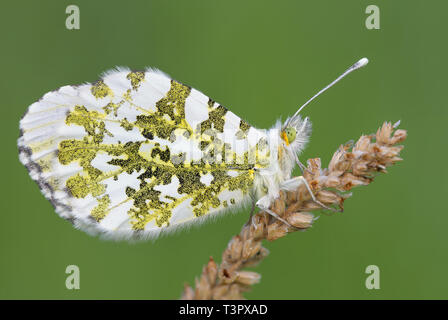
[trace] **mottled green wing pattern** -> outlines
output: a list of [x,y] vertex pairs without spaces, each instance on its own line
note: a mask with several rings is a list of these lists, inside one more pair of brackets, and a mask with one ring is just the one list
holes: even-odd
[[160,71],[132,72],[128,70],[120,69],[108,73],[96,83],[77,86],[65,86],[56,91],[48,93],[39,101],[31,105],[20,123],[21,135],[18,142],[20,158],[44,194],[52,203],[59,214],[87,232],[113,238],[146,238],[188,223],[194,223],[226,209],[249,201],[254,180],[254,170],[269,165],[269,152],[265,133],[252,127],[222,106],[198,91],[171,79]]

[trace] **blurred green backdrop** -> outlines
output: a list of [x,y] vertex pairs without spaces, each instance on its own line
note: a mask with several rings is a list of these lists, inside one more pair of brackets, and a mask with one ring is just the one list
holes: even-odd
[[[1,160],[0,267],[0,298],[7,299],[177,299],[186,281],[191,284],[211,255],[218,260],[229,239],[247,219],[248,212],[227,215],[218,221],[151,242],[132,244],[100,241],[77,230],[56,215],[18,160],[16,143],[19,119],[29,105],[47,92],[63,85],[95,81],[102,72],[120,64],[137,70],[150,66],[157,67],[179,80],[202,91],[257,127],[268,128],[280,117],[285,118],[313,94],[359,58],[367,56],[371,61],[368,67],[350,76],[313,103],[304,113],[312,119],[314,129],[311,142],[302,158],[321,157],[325,165],[339,144],[374,131],[385,120],[402,120],[401,127],[410,131],[402,155],[405,160],[391,169],[389,174],[379,176],[372,185],[354,190],[354,197],[346,202],[345,213],[321,217],[310,231],[295,234],[266,245],[272,253],[257,269],[264,278],[246,296],[251,299],[360,298],[364,299],[395,298],[448,298],[447,210],[440,202],[447,193],[446,149],[447,113],[445,94],[447,46],[444,21],[448,6],[447,1],[365,0],[337,1],[330,0],[284,1],[214,1],[204,0],[174,1],[65,1],[10,1],[3,3],[0,15],[2,113],[0,130],[3,143]],[[65,267],[71,264],[79,265],[81,272],[81,290],[70,291],[65,288]],[[371,264],[379,266],[381,273],[381,290],[366,290],[364,269]],[[377,4],[381,11],[381,30],[367,30],[365,8],[371,4]],[[67,30],[65,8],[70,4],[78,4],[81,15],[81,30]]]

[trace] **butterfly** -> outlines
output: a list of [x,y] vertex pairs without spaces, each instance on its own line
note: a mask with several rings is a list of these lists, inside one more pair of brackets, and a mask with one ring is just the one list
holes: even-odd
[[18,140],[19,158],[44,195],[52,204],[59,215],[87,233],[105,238],[130,240],[153,238],[163,233],[201,222],[209,218],[251,203],[287,223],[269,209],[281,190],[293,190],[304,182],[312,195],[304,177],[291,177],[292,171],[296,165],[305,170],[298,157],[308,141],[312,129],[308,118],[301,119],[299,112],[311,101],[349,73],[367,64],[368,60],[364,57],[309,100],[292,116],[283,123],[279,121],[269,130],[255,128],[223,106],[197,90],[175,80],[157,69],[134,71],[124,68],[118,68],[107,72],[95,83],[76,86],[65,86],[46,94],[38,101],[30,105],[20,122],[20,136]]

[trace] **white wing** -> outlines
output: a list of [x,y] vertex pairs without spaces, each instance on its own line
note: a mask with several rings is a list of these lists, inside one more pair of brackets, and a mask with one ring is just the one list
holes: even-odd
[[77,86],[65,86],[56,91],[47,93],[42,99],[30,106],[20,123],[21,135],[18,142],[20,159],[45,196],[54,205],[56,212],[82,230],[114,239],[126,239],[147,238],[190,222],[198,222],[203,218],[241,204],[249,200],[254,178],[254,170],[266,166],[269,159],[265,133],[250,126],[235,115],[200,92],[171,79],[160,71],[132,72],[123,68],[106,73],[97,83]]

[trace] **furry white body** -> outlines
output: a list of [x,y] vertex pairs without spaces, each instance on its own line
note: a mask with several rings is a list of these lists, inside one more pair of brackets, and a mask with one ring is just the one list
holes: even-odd
[[289,143],[282,139],[281,134],[283,130],[282,126],[283,124],[279,121],[268,131],[270,151],[271,157],[269,166],[256,171],[254,187],[254,193],[256,196],[256,203],[259,208],[267,209],[279,195],[280,190],[292,190],[298,187],[302,183],[300,179],[291,179],[291,175],[294,168],[297,163],[298,156],[305,147],[309,139],[311,132],[311,124],[307,118],[302,121],[299,116],[294,123],[294,127],[297,133],[297,137],[293,142]]

